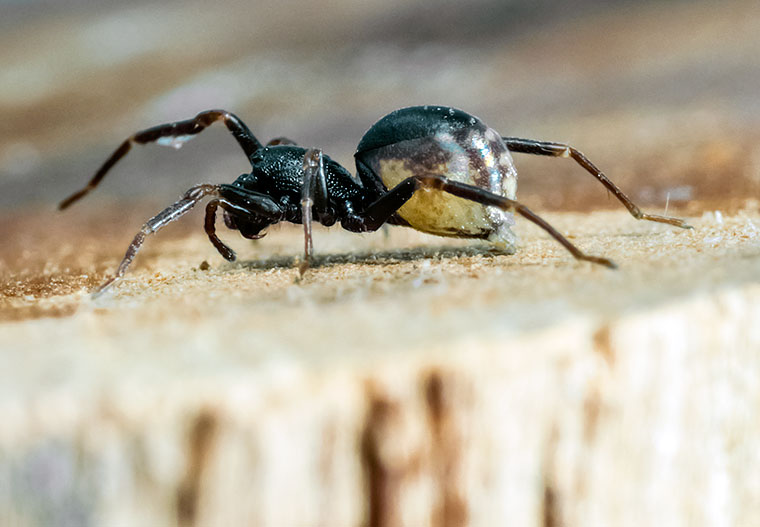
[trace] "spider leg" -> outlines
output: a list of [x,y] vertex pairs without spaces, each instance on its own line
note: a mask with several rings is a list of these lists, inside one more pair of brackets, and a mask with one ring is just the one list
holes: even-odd
[[289,145],[298,145],[295,141],[290,139],[286,137],[277,137],[271,139],[266,145],[266,146]]
[[166,225],[178,219],[187,213],[200,201],[208,195],[219,195],[219,185],[203,184],[191,188],[176,202],[146,222],[135,236],[127,250],[114,276],[110,278],[93,293],[93,297],[97,297],[115,282],[122,278],[131,263],[144,242],[147,236],[156,232]]
[[502,137],[509,151],[528,154],[557,157],[570,157],[602,183],[618,200],[622,202],[634,218],[669,224],[683,228],[693,228],[683,220],[676,218],[645,213],[636,205],[600,170],[582,153],[571,146],[563,143],[546,142],[509,137]]
[[[219,206],[238,217],[244,218],[252,218],[258,215],[277,221],[282,217],[282,211],[278,205],[267,196],[255,193],[230,185],[220,185],[220,189],[227,197],[220,197],[209,201],[206,207],[206,213],[204,223],[204,229],[210,241],[222,256],[227,260],[232,262],[236,260],[235,251],[221,241],[216,234],[215,223],[217,210]],[[264,236],[264,234],[253,236],[245,236],[252,239],[257,239]],[[242,204],[236,204],[233,200],[238,200]]]
[[96,187],[114,165],[129,152],[133,144],[142,144],[157,142],[173,146],[178,146],[199,133],[216,121],[222,120],[235,138],[245,153],[249,157],[263,146],[260,143],[245,124],[238,117],[231,113],[223,110],[210,110],[199,113],[195,118],[160,125],[137,132],[125,140],[111,155],[98,170],[85,187],[74,193],[59,204],[59,209],[63,210],[86,195]]
[[428,189],[433,189],[441,191],[487,206],[492,206],[507,211],[514,211],[540,227],[563,246],[577,259],[603,265],[609,268],[617,268],[616,264],[609,259],[585,254],[545,220],[533,212],[521,203],[490,192],[484,189],[435,175],[421,175],[410,177],[404,180],[368,207],[363,213],[353,217],[344,226],[347,230],[360,231],[375,231],[402,206],[419,190]]
[[304,153],[303,166],[303,179],[301,193],[302,223],[304,227],[304,259],[298,268],[301,276],[310,265],[313,252],[312,229],[312,211],[313,207],[318,213],[324,211],[328,204],[328,194],[324,169],[323,155],[321,150],[313,148]]

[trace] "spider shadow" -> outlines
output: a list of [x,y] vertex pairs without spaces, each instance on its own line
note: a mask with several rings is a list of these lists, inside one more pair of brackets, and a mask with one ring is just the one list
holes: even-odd
[[[372,265],[383,266],[394,265],[421,260],[435,260],[450,259],[460,257],[473,257],[477,256],[491,258],[511,254],[486,246],[467,246],[463,247],[447,246],[425,246],[406,249],[399,249],[383,251],[367,251],[332,254],[320,254],[313,256],[311,268],[316,268],[350,264]],[[264,259],[243,260],[235,263],[235,267],[250,270],[263,270],[281,268],[296,268],[301,261],[301,257],[293,256],[275,256]]]

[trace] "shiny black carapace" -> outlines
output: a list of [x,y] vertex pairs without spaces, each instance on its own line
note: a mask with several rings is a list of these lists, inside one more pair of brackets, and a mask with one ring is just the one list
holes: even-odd
[[506,252],[515,251],[515,237],[510,229],[514,211],[541,227],[578,259],[614,268],[615,264],[609,259],[587,255],[541,218],[516,200],[517,175],[510,152],[572,158],[593,175],[624,204],[634,217],[689,228],[681,219],[645,214],[579,151],[565,144],[504,137],[475,117],[457,109],[439,106],[420,106],[396,110],[376,122],[361,139],[355,154],[357,178],[318,149],[305,149],[282,137],[262,145],[243,122],[233,114],[223,110],[204,111],[192,119],[157,126],[135,133],[120,145],[85,187],[59,204],[62,210],[93,190],[113,166],[130,150],[132,144],[156,143],[178,147],[216,121],[223,121],[250,161],[253,170],[229,184],[203,184],[190,188],[178,201],[146,222],[131,243],[115,275],[100,287],[98,293],[123,276],[147,236],[184,215],[206,196],[213,198],[206,205],[205,230],[211,242],[226,260],[235,261],[235,253],[216,236],[215,223],[217,208],[222,207],[225,225],[250,239],[263,238],[266,227],[282,221],[305,225],[305,257],[300,271],[307,269],[312,255],[311,221],[330,226],[339,221],[344,229],[354,232],[374,231],[386,224],[409,226],[420,231],[443,236],[487,239]]

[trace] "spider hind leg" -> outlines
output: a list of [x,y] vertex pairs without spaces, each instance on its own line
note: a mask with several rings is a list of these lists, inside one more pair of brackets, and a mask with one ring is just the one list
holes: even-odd
[[597,167],[581,152],[568,144],[507,137],[502,137],[509,150],[513,152],[545,156],[571,158],[604,185],[606,189],[614,195],[627,209],[634,218],[673,225],[680,228],[691,229],[692,227],[682,219],[645,213]]

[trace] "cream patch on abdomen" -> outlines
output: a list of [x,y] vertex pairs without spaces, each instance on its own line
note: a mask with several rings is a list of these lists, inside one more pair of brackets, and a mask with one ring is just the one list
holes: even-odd
[[[414,228],[421,231],[442,236],[471,236],[475,237],[486,236],[494,230],[486,207],[468,200],[434,189],[424,189],[418,191],[398,210],[398,214]],[[416,175],[404,166],[404,162],[397,159],[386,159],[379,162],[379,175],[386,187],[390,190],[407,178]],[[440,173],[435,171],[435,175],[448,176],[446,166],[442,164]]]

